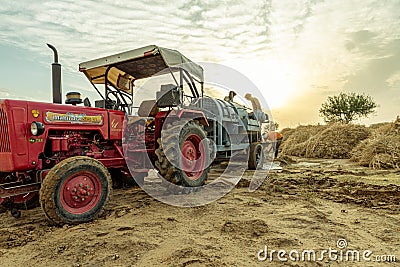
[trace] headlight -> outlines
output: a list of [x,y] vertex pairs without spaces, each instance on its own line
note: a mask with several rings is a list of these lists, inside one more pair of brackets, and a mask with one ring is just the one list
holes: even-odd
[[38,136],[44,133],[45,128],[43,124],[44,123],[38,122],[32,122],[30,127],[32,135],[37,136]]

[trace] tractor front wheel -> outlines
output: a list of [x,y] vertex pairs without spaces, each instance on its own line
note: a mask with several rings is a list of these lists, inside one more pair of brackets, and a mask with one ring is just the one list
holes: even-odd
[[40,191],[40,204],[47,218],[55,224],[64,224],[62,223],[76,224],[91,221],[99,216],[108,200],[112,190],[112,182],[110,174],[103,164],[93,158],[82,156],[76,156],[62,161],[53,167],[46,176],[42,184]]

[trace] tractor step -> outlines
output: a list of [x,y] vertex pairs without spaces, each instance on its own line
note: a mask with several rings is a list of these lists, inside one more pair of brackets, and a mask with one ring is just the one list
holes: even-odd
[[38,192],[42,183],[38,182],[37,183],[33,183],[15,186],[9,186],[14,184],[15,183],[1,184],[0,185],[0,198],[4,198],[11,197],[23,194],[25,194],[33,192]]

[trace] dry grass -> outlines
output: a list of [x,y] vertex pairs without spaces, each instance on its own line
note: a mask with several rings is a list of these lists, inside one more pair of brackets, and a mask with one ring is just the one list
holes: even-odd
[[369,127],[369,130],[370,128],[373,132],[374,131],[382,127],[383,126],[391,124],[391,122],[382,122],[380,123],[371,124]]
[[352,160],[363,166],[367,166],[378,169],[400,169],[400,118],[398,117],[394,122],[382,125],[381,127],[375,129],[370,137],[359,144],[352,152]]
[[285,155],[299,156],[313,158],[350,158],[352,149],[363,140],[369,136],[371,132],[367,127],[361,125],[345,124],[338,124],[299,126],[291,131],[287,130],[285,131],[290,134],[287,138],[284,133],[284,140],[281,153]]
[[395,121],[390,123],[382,123],[376,124],[366,127],[362,125],[348,124],[313,125],[303,126],[299,126],[294,129],[285,128],[282,132],[284,139],[281,148],[281,155],[315,158],[323,158],[327,159],[334,158],[350,158],[361,165],[379,169],[400,169],[400,116]]
[[371,133],[369,129],[363,125],[345,124],[341,124],[331,124],[328,128],[309,139],[307,143],[306,152],[306,157],[313,158],[350,158],[352,149],[357,145],[363,140],[369,137]]
[[319,132],[321,132],[328,127],[325,125],[309,125],[305,126],[299,126],[294,129],[285,129],[281,131],[284,137],[283,142],[281,146],[281,152],[283,155],[300,156],[306,156],[306,148],[308,140]]
[[297,130],[293,128],[285,128],[280,131],[284,137],[284,140],[286,140]]

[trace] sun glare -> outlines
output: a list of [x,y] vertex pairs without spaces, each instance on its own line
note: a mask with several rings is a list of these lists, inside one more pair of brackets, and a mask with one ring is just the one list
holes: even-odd
[[297,68],[294,64],[280,60],[274,59],[259,61],[246,59],[248,60],[224,62],[229,66],[233,67],[248,77],[258,88],[266,100],[269,109],[274,109],[284,107],[288,102],[292,98],[300,93],[301,86],[296,82],[300,74]]

